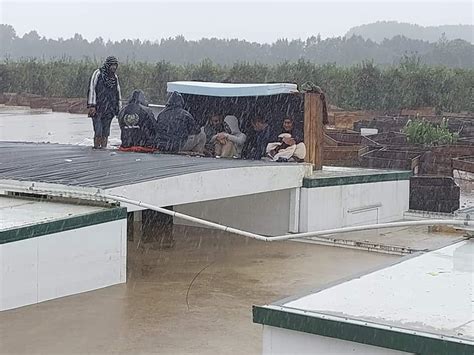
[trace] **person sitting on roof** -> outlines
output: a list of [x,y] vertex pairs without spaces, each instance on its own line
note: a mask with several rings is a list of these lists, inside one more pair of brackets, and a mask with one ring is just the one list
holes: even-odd
[[286,117],[283,122],[283,132],[278,136],[277,141],[268,144],[266,150],[268,156],[274,161],[290,161],[303,162],[306,155],[306,148],[301,134],[294,128],[294,120],[290,117]]
[[251,121],[253,130],[253,134],[251,135],[251,139],[247,140],[246,144],[245,144],[243,156],[248,159],[255,160],[259,160],[266,155],[266,148],[268,144],[271,140],[271,131],[266,119],[261,115],[256,115]]
[[134,90],[128,103],[125,107],[121,109],[118,115],[118,120],[121,131],[121,150],[142,151],[156,151],[155,142],[157,123],[155,118],[145,99],[144,93],[140,90]]
[[[221,145],[222,141],[222,133],[230,133],[230,129],[225,121],[224,123],[223,115],[218,113],[211,113],[207,122],[202,128],[201,130],[206,136],[206,141],[204,149],[204,153],[209,156],[216,156],[216,148]],[[218,140],[218,134],[220,135]]]
[[160,151],[171,152],[176,152],[183,151],[201,153],[203,152],[206,139],[205,133],[201,131],[200,127],[192,115],[188,111],[184,109],[184,98],[177,92],[173,92],[170,96],[163,111],[160,112],[157,117],[157,134],[156,145]]
[[247,138],[245,134],[240,131],[238,119],[234,115],[229,115],[225,117],[224,122],[230,130],[230,133],[226,132],[221,132],[217,134],[216,141],[215,149],[216,155],[225,158],[241,158],[242,149]]

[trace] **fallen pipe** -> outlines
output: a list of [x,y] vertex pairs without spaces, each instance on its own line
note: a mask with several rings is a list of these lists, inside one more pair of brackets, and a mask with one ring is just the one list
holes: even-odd
[[325,235],[336,234],[359,231],[401,227],[418,226],[446,225],[469,226],[474,225],[471,220],[451,219],[447,220],[439,219],[395,222],[357,226],[337,228],[327,230],[290,234],[272,237],[267,237],[262,235],[249,232],[191,216],[152,205],[141,201],[137,201],[115,195],[101,194],[100,197],[137,206],[142,207],[185,220],[196,223],[216,229],[266,242],[281,241],[302,238],[315,237]]
[[[83,193],[73,192],[72,194],[83,198],[87,197],[92,198],[107,199],[153,210],[168,215],[223,231],[250,238],[267,242],[282,241],[294,239],[305,238],[359,231],[380,229],[417,226],[449,225],[458,226],[474,226],[474,221],[467,219],[437,219],[410,221],[393,222],[358,226],[346,227],[324,230],[282,235],[280,236],[269,237],[220,224],[166,209],[143,202],[123,197],[104,193],[99,190],[96,194],[87,192]],[[12,186],[1,184],[0,188],[5,190],[18,191],[27,191],[33,193],[42,193],[69,194],[70,192],[60,190],[48,191],[34,186],[24,187]]]

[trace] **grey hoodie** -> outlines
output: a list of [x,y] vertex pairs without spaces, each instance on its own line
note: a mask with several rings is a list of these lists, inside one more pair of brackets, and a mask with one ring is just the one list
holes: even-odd
[[226,134],[226,138],[230,141],[234,143],[236,149],[237,155],[239,158],[241,155],[242,149],[247,138],[245,134],[240,131],[238,119],[234,116],[233,115],[229,115],[225,117],[224,121],[229,127],[231,131],[231,133],[230,134]]

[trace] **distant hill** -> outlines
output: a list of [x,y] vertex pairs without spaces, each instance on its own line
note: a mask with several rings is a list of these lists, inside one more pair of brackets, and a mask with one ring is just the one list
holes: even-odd
[[357,26],[352,28],[347,32],[346,37],[350,38],[354,35],[362,36],[363,38],[372,40],[379,43],[386,39],[391,39],[396,36],[399,35],[412,39],[427,41],[432,43],[437,41],[444,35],[447,40],[461,39],[474,44],[473,40],[474,26],[472,25],[450,25],[432,26],[424,27],[419,25],[407,23],[401,23],[394,21],[379,21],[379,22]]

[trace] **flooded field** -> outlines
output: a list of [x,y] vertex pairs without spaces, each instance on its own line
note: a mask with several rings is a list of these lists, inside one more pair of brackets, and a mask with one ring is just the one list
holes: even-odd
[[[0,353],[11,354],[44,353],[48,354],[77,353],[244,354],[261,354],[262,333],[261,327],[252,323],[252,304],[265,304],[304,292],[376,267],[386,266],[401,257],[356,250],[293,242],[265,243],[234,236],[227,233],[197,228],[174,226],[174,248],[160,249],[155,245],[140,243],[138,238],[128,244],[127,279],[126,284],[68,297],[0,313]],[[83,115],[0,106],[0,140],[60,143],[92,145],[92,126],[89,118]],[[344,238],[407,246],[422,250],[440,246],[460,236],[427,235],[424,228],[405,228],[394,231],[361,232]],[[472,176],[456,176],[462,190],[461,206],[474,204]],[[120,133],[117,121],[113,120],[111,144],[118,146]]]
[[[85,115],[56,112],[50,110],[38,109],[31,109],[27,107],[15,107],[0,105],[0,141],[43,142],[82,145],[93,145],[93,131],[91,119]],[[109,141],[111,145],[120,145],[120,129],[117,120],[113,119],[111,129],[111,135]]]
[[171,249],[154,250],[148,245],[130,241],[128,251],[128,279],[126,284],[0,313],[0,353],[112,353],[209,354],[261,354],[261,326],[252,323],[251,305],[269,303],[375,267],[387,265],[399,257],[361,251],[289,242],[270,244],[233,236],[225,233],[188,227],[175,227],[174,234],[176,245]]

